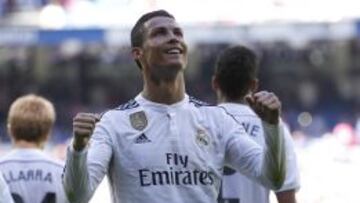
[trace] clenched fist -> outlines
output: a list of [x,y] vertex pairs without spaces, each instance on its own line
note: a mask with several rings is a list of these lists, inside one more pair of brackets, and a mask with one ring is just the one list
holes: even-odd
[[86,147],[89,141],[95,127],[96,121],[97,123],[100,119],[100,115],[91,113],[78,113],[73,119],[73,134],[74,138],[73,143],[73,147],[76,151],[80,151]]
[[266,91],[261,91],[245,97],[246,100],[250,106],[258,115],[262,120],[270,124],[278,124],[279,122],[279,118],[281,110],[281,103],[278,98],[274,93]]

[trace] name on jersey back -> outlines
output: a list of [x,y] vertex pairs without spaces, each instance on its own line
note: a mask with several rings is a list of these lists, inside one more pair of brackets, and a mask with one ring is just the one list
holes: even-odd
[[12,182],[25,181],[38,181],[47,182],[51,184],[53,182],[53,178],[51,173],[50,172],[46,172],[41,169],[30,169],[26,170],[16,170],[12,171],[4,172],[3,173],[4,178],[8,184]]

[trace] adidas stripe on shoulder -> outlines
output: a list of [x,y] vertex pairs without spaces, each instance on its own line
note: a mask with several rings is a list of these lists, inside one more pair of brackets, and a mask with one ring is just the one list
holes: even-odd
[[192,96],[189,96],[189,102],[195,105],[195,107],[208,106],[212,106],[212,105],[206,102],[200,100]]
[[121,105],[114,110],[126,110],[136,108],[140,106],[138,102],[136,100],[132,99],[128,101],[128,102]]

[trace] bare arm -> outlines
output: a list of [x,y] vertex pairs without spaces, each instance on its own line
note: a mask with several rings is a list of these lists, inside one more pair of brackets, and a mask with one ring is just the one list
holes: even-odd
[[288,191],[284,191],[275,193],[276,195],[276,197],[278,201],[278,203],[296,203],[296,199],[295,192],[296,194],[295,190],[286,190]]

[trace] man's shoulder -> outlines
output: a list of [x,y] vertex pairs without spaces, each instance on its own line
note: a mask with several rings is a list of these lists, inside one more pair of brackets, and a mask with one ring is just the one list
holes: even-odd
[[197,112],[196,116],[197,115],[203,119],[203,121],[208,122],[216,126],[221,123],[223,125],[229,124],[229,120],[233,120],[229,114],[222,108],[215,104],[207,103],[195,98],[196,97],[189,97],[189,101],[190,105],[193,110],[193,111]]
[[113,110],[118,111],[124,111],[133,109],[141,107],[140,106],[140,104],[134,99],[132,99],[124,103],[113,109]]
[[258,118],[260,119],[257,115],[249,106],[245,104],[235,103],[222,103],[218,105],[221,108],[229,114],[239,117],[243,117],[254,118],[252,119]]
[[124,103],[123,103],[116,107],[111,109],[109,109],[101,113],[100,112],[100,117],[102,118],[106,116],[117,115],[117,116],[126,115],[130,112],[137,111],[135,110],[140,110],[141,106],[140,105],[135,99],[131,99]]
[[222,116],[219,116],[225,114],[225,111],[221,108],[215,104],[209,103],[196,98],[191,96],[189,96],[189,107],[203,115],[205,114],[207,118],[208,119],[213,118],[217,118]]
[[137,127],[134,129],[139,129],[147,125],[149,117],[149,111],[139,102],[134,99],[128,101],[116,107],[117,108],[110,109],[102,113],[101,112],[99,125],[105,128],[111,132],[115,129],[115,131],[119,130],[123,132],[129,129],[133,129],[135,124]]
[[27,153],[25,150],[24,152],[20,151],[20,152],[13,153],[11,152],[3,156],[0,160],[0,166],[4,166],[4,167],[8,166],[23,165],[37,165],[45,167],[52,167],[56,169],[56,168],[60,170],[64,167],[64,162],[59,159],[56,158],[51,156],[45,152],[44,151],[40,151],[36,153]]
[[189,96],[189,103],[193,105],[193,106],[198,108],[203,107],[210,107],[215,106],[207,102],[201,100],[193,96]]

